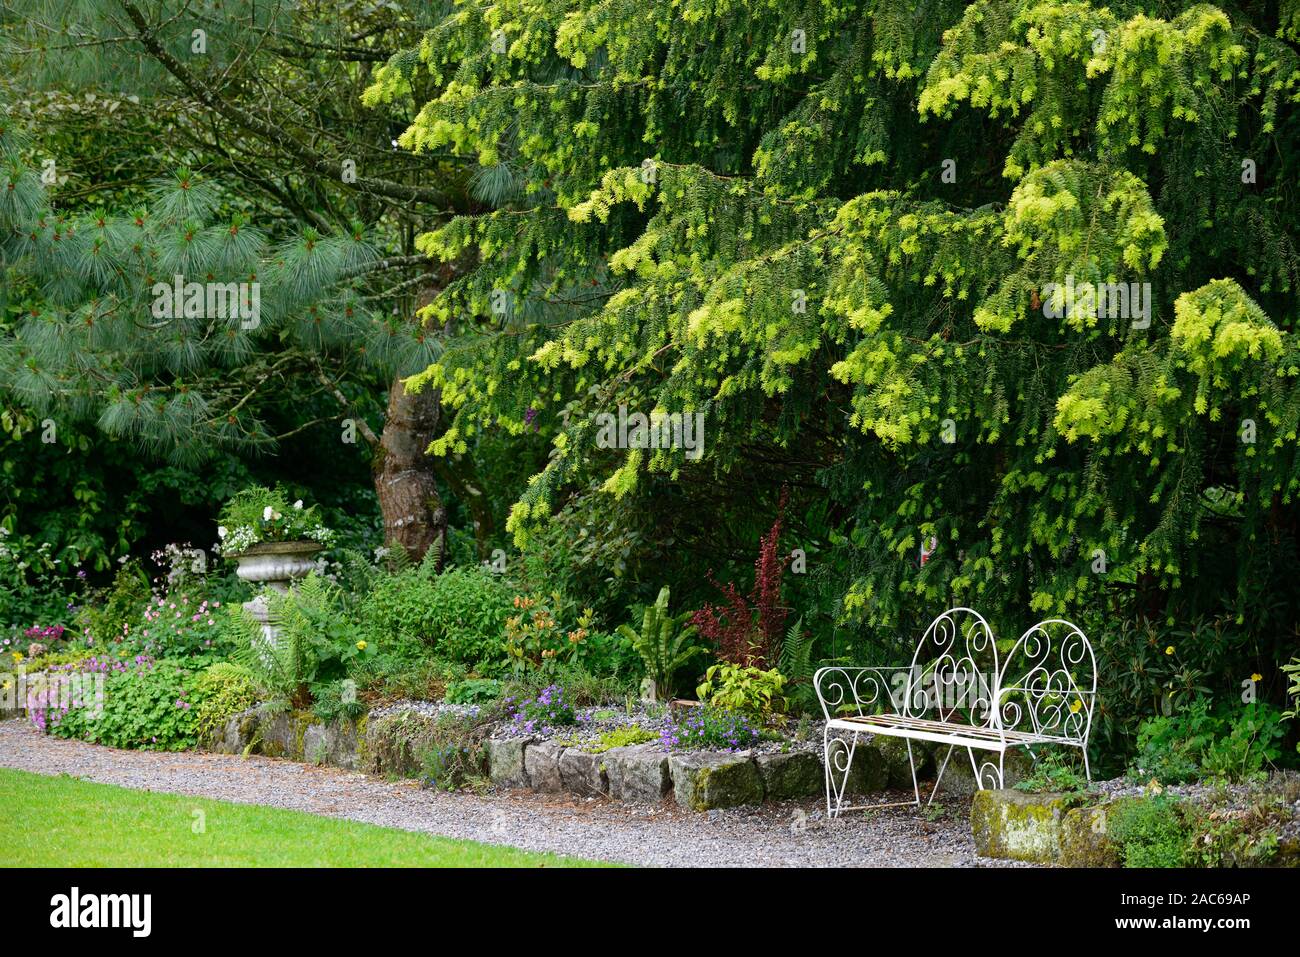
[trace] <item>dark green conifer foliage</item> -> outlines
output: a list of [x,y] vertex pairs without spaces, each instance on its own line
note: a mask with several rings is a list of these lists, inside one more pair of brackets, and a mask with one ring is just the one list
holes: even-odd
[[[493,210],[458,218],[420,238],[420,249],[447,260],[476,255],[478,267],[449,286],[427,312],[459,333],[417,382],[439,387],[456,420],[435,449],[460,450],[485,428],[555,428],[553,456],[514,508],[508,527],[525,546],[572,494],[596,482],[613,510],[637,498],[649,472],[726,483],[748,448],[816,450],[854,580],[844,582],[844,613],[888,629],[961,601],[986,610],[1008,630],[1035,615],[1100,611],[1117,596],[1140,595],[1140,609],[1182,614],[1230,609],[1245,629],[1293,631],[1300,607],[1293,597],[1267,625],[1255,604],[1261,590],[1282,588],[1297,556],[1297,490],[1296,199],[1289,186],[1297,141],[1297,7],[1171,2],[1096,4],[1061,0],[713,2],[466,0],[413,47],[377,69],[367,102],[396,101],[417,81],[439,87],[399,142],[413,151],[447,150],[480,164],[475,179]],[[597,450],[594,416],[623,402],[643,411],[704,412],[708,438],[700,463],[675,450]],[[1064,307],[1062,287],[1150,283],[1149,322],[1130,305],[1097,315]],[[916,552],[933,535],[939,547],[922,567]]]

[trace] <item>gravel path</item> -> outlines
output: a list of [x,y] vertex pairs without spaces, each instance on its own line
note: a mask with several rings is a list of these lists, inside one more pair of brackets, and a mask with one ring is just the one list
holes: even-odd
[[697,814],[669,804],[651,807],[517,791],[486,795],[421,790],[414,781],[391,782],[354,772],[266,758],[189,752],[173,753],[120,750],[44,736],[22,719],[0,722],[0,765],[51,775],[62,774],[144,790],[176,793],[291,809],[393,827],[522,848],[648,866],[991,866],[1002,863],[976,859],[968,822],[968,805],[950,801],[946,817],[933,823],[909,808],[854,813],[829,823],[813,801]]

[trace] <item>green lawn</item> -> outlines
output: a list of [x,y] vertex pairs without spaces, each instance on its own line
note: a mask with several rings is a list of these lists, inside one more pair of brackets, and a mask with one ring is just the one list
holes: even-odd
[[226,867],[231,866],[302,867],[486,867],[601,866],[592,862],[415,833],[293,811],[144,791],[0,768],[0,866]]

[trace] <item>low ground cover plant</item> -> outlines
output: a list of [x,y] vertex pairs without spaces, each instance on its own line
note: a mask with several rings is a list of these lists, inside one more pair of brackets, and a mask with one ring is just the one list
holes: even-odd
[[55,736],[80,739],[112,747],[151,750],[182,750],[194,748],[199,744],[199,708],[209,692],[199,681],[199,672],[194,669],[195,660],[153,660],[141,655],[128,664],[117,660],[99,663],[103,680],[103,693],[101,698],[88,692],[94,686],[82,684],[83,692],[67,706],[61,704],[58,688],[51,688],[48,706],[32,712],[32,721]]
[[1153,779],[1170,784],[1199,780],[1204,777],[1221,777],[1231,781],[1240,781],[1260,777],[1282,754],[1281,743],[1287,733],[1279,710],[1263,703],[1213,709],[1208,699],[1198,698],[1179,714],[1150,718],[1139,725],[1137,753],[1129,775],[1140,780]]
[[1014,789],[1032,793],[1052,792],[1067,793],[1081,793],[1087,791],[1089,786],[1086,775],[1068,758],[1053,750],[1041,756],[1036,760],[1030,773],[1025,778],[1014,785]]
[[1241,796],[1226,792],[1207,801],[1193,801],[1153,790],[1140,798],[1119,799],[1107,815],[1106,837],[1114,844],[1125,867],[1146,868],[1257,866],[1268,864],[1279,850],[1279,829],[1292,822],[1295,793],[1259,782],[1246,794],[1244,807]]

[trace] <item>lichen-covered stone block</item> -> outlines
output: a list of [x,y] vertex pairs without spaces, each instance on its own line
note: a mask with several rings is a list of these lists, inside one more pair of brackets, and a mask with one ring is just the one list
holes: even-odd
[[681,806],[700,811],[762,803],[764,796],[764,787],[758,767],[749,754],[744,752],[736,754],[692,753],[671,756],[668,763],[676,802]]
[[[885,769],[886,787],[911,791],[913,787],[913,780],[908,751],[908,739],[878,735],[870,742],[878,752]],[[915,762],[918,780],[932,779],[934,771],[933,746],[928,742],[914,740],[910,742],[912,749],[912,758]]]
[[421,774],[425,757],[433,746],[435,735],[435,717],[412,711],[404,711],[384,715],[367,723],[364,735],[364,763],[358,758],[358,764],[370,773],[403,777],[412,777]]
[[[971,756],[964,747],[954,747],[939,789],[939,795],[949,794],[963,797],[974,794],[980,790],[971,761]],[[1004,754],[1002,787],[1009,790],[1032,773],[1033,757],[1024,748],[1012,748]],[[997,767],[997,752],[974,750],[974,760],[982,767],[986,762]],[[940,743],[935,745],[933,773],[937,775],[949,746]],[[982,772],[986,789],[997,782],[994,774],[989,769]]]
[[971,825],[977,852],[984,856],[1038,863],[1055,863],[1060,859],[1062,821],[1070,806],[1071,797],[1056,793],[1033,794],[1014,790],[990,790],[975,791],[972,802]]
[[[852,749],[852,758],[847,782],[844,787],[844,796],[869,794],[886,789],[889,781],[889,771],[887,762],[879,747],[871,739],[860,737]],[[837,790],[844,763],[848,760],[851,740],[842,738],[832,738],[830,742],[830,756],[833,779]]]
[[520,738],[490,739],[486,742],[489,778],[492,784],[502,787],[516,788],[529,787],[529,782],[525,767],[525,751],[533,739],[529,737]]
[[1107,826],[1109,808],[1105,806],[1075,808],[1067,811],[1061,821],[1059,865],[1084,868],[1119,867],[1122,863],[1119,850],[1109,838]]
[[524,752],[524,769],[531,787],[535,790],[546,792],[560,792],[563,788],[559,762],[565,748],[553,741],[544,741],[529,745]]
[[584,752],[575,748],[566,748],[559,758],[559,770],[564,790],[582,797],[608,794],[609,785],[603,762],[603,755]]
[[620,800],[654,803],[662,801],[671,789],[672,785],[669,769],[669,759],[667,754],[651,745],[635,745],[610,749],[605,753],[603,764],[609,784],[610,796]]
[[797,799],[822,795],[825,787],[824,771],[820,755],[809,750],[756,755],[754,761],[761,777],[766,800],[773,801]]

